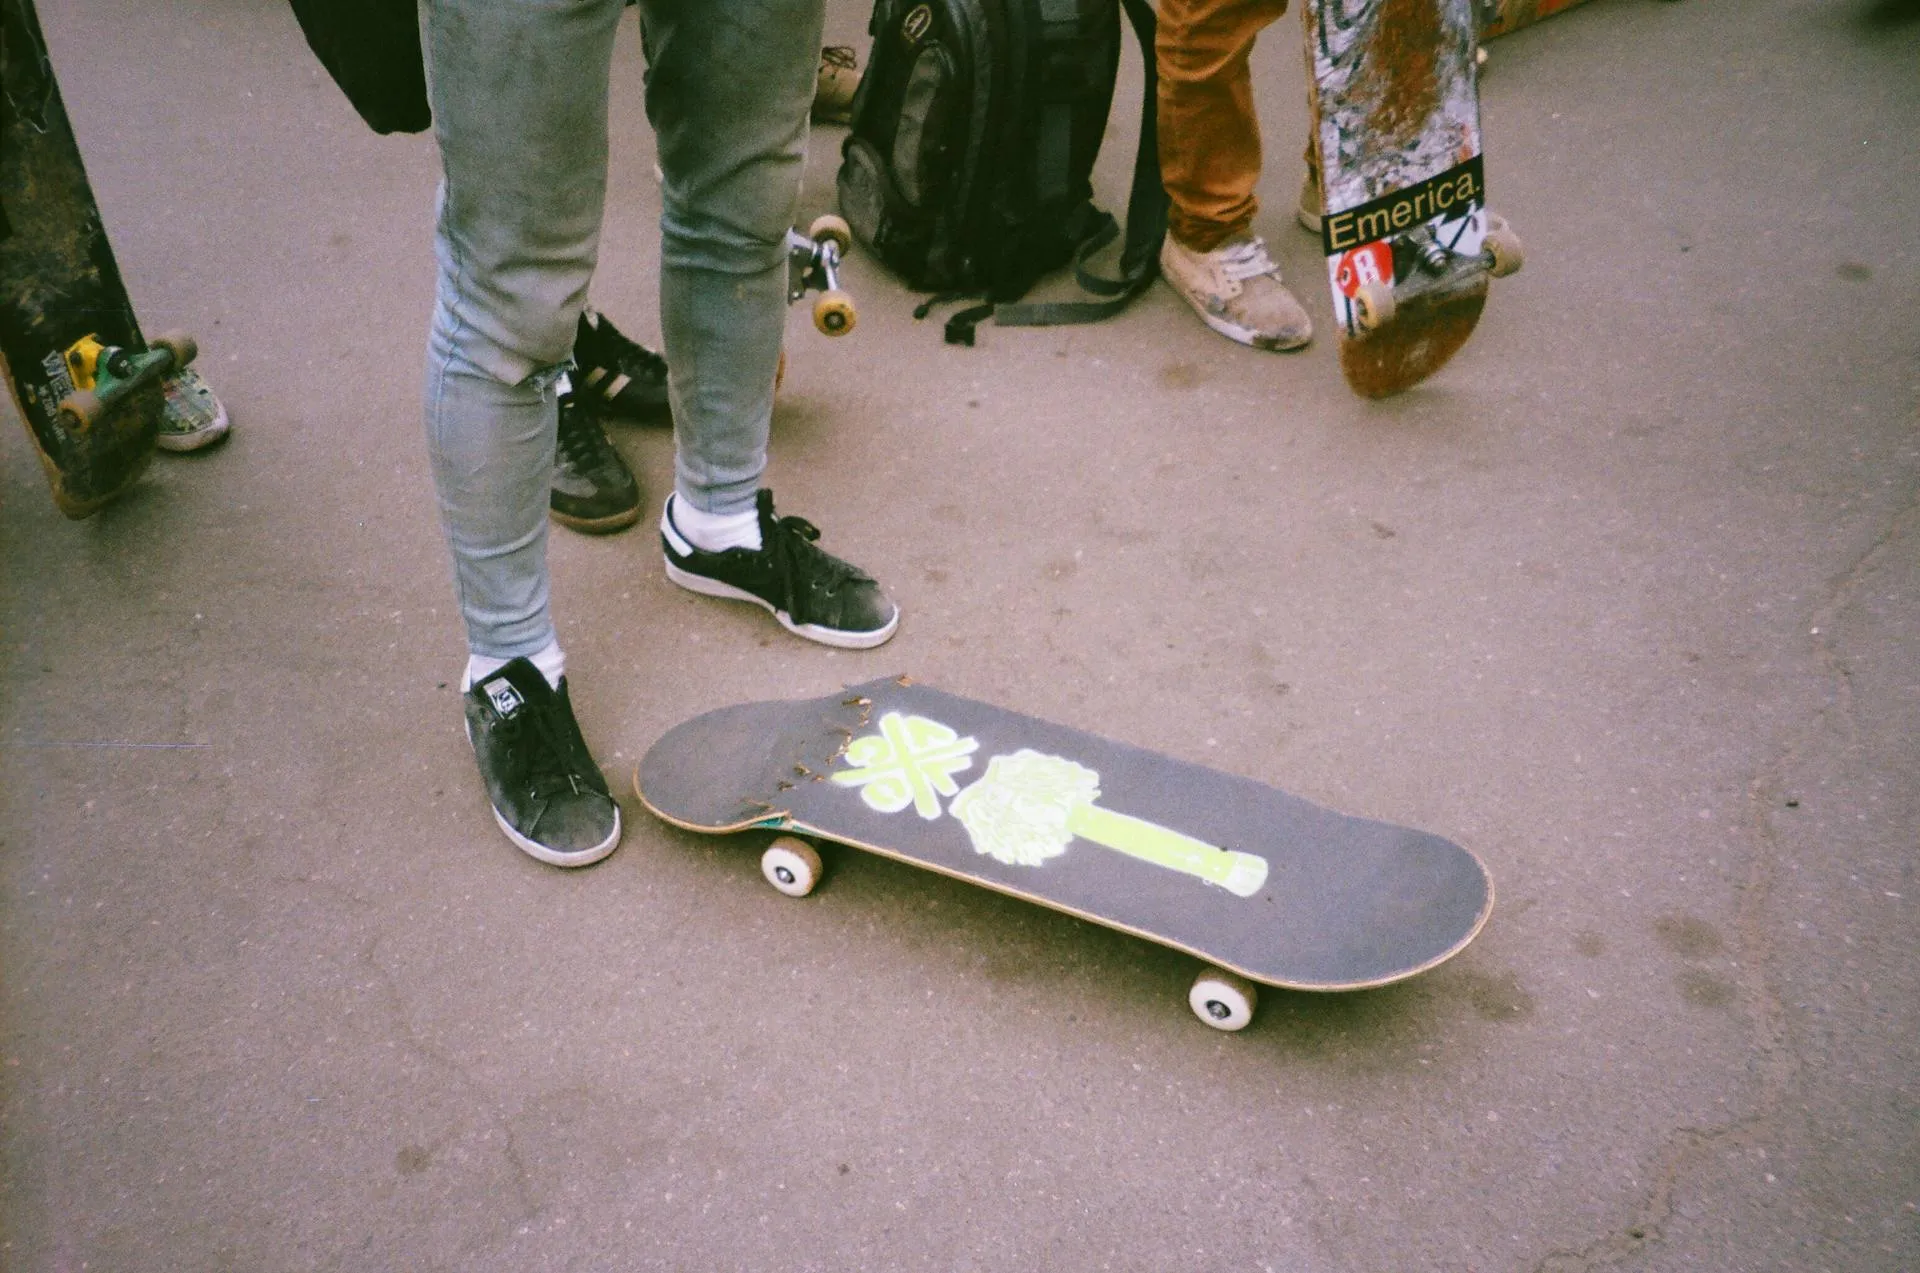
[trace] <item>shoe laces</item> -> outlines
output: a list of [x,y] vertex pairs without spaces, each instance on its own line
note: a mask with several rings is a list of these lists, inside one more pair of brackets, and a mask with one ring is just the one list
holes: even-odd
[[1225,277],[1236,282],[1265,275],[1279,275],[1279,268],[1268,253],[1263,239],[1256,235],[1224,246],[1216,251],[1215,260]]
[[844,70],[853,70],[857,68],[857,56],[853,46],[825,46],[822,50],[821,59],[823,66],[829,66]]
[[569,394],[560,400],[557,442],[558,450],[567,467],[579,472],[593,472],[619,463],[618,457],[604,429],[585,406]]
[[589,356],[584,360],[592,367],[604,367],[636,379],[646,378],[664,380],[668,371],[664,357],[628,337],[597,311],[589,311],[585,316],[587,326],[594,336],[594,349],[586,352]]
[[523,780],[531,798],[537,800],[559,794],[588,794],[593,790],[582,778],[572,761],[573,742],[570,731],[565,728],[565,712],[558,690],[536,702],[529,699],[514,716],[502,718],[499,728],[506,736],[504,740],[507,753],[528,766]]
[[816,546],[821,533],[815,525],[800,516],[773,517],[770,494],[763,491],[761,495],[762,522],[767,549],[778,576],[790,594],[805,586],[817,587],[823,595],[831,596],[847,584],[873,582],[864,571]]

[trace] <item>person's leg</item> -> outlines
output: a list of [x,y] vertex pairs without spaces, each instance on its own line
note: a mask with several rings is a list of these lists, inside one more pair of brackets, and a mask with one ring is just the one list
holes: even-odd
[[649,61],[646,103],[658,140],[662,173],[661,320],[677,439],[676,490],[683,502],[705,513],[734,513],[752,508],[766,460],[775,373],[785,325],[786,235],[797,212],[823,23],[823,0],[643,0],[641,7]]
[[606,183],[608,73],[619,0],[595,0],[563,6],[495,3],[490,0],[423,0],[422,37],[443,171],[436,235],[439,276],[427,360],[426,421],[432,468],[454,564],[455,582],[472,652],[497,659],[533,654],[553,638],[545,558],[547,497],[555,446],[556,378],[568,358],[597,254]]
[[1286,13],[1286,0],[1161,0],[1157,29],[1158,119],[1163,180],[1169,196],[1169,227],[1187,246],[1204,253],[1250,228],[1257,206],[1255,191],[1262,165],[1261,137],[1254,104],[1249,59],[1259,32]]
[[470,650],[467,720],[498,820],[514,842],[543,860],[573,866],[604,857],[619,840],[618,812],[574,725],[550,609],[546,553],[547,509],[556,443],[556,382],[564,369],[597,255],[606,181],[608,72],[621,0],[580,0],[564,6],[475,0],[422,0],[422,42],[443,169],[436,234],[439,275],[427,355],[425,411],[429,456]]
[[795,633],[832,644],[863,648],[891,637],[898,613],[872,579],[814,546],[818,531],[796,518],[777,518],[760,482],[766,465],[776,375],[785,325],[788,233],[797,211],[820,49],[824,0],[640,0],[648,63],[647,111],[657,134],[663,179],[661,317],[677,446],[675,491],[663,513],[662,534],[670,579],[701,592],[761,603]]
[[1156,38],[1159,146],[1163,178],[1169,197],[1169,235],[1161,256],[1165,276],[1213,328],[1235,340],[1266,349],[1298,348],[1311,338],[1308,317],[1281,282],[1278,268],[1250,229],[1258,207],[1255,191],[1262,164],[1260,133],[1253,97],[1249,58],[1259,32],[1285,13],[1286,0],[1161,0]]

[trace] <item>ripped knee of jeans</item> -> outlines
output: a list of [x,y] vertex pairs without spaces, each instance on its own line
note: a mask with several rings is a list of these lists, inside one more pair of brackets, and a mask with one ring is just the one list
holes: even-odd
[[565,360],[535,369],[521,382],[523,386],[534,389],[544,397],[550,392],[564,395],[571,390],[570,375],[577,368],[574,359],[570,356]]

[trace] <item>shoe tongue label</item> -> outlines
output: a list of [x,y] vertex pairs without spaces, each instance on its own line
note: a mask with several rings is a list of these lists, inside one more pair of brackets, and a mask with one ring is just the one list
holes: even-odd
[[524,699],[518,690],[505,678],[499,678],[484,684],[483,689],[497,714],[504,718],[511,718],[524,704]]

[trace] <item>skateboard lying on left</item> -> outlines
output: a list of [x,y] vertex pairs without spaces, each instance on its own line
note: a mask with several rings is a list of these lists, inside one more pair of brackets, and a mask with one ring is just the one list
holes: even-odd
[[163,381],[195,357],[193,339],[180,334],[144,341],[121,280],[60,95],[32,0],[0,0],[0,207],[0,368],[48,477],[56,503],[71,518],[87,517],[139,479],[155,449],[167,401]]
[[1435,967],[1463,949],[1483,927],[1493,905],[1492,881],[1475,855],[1438,835],[1337,813],[1257,782],[891,677],[817,699],[752,703],[715,710],[674,727],[651,747],[635,770],[635,792],[650,811],[668,823],[697,832],[798,832],[775,839],[762,856],[762,871],[775,887],[796,897],[810,892],[823,866],[808,838],[851,846],[1021,898],[1195,955],[1209,964],[1193,982],[1188,1004],[1207,1025],[1235,1031],[1252,1020],[1259,984],[1334,992],[1387,985]]

